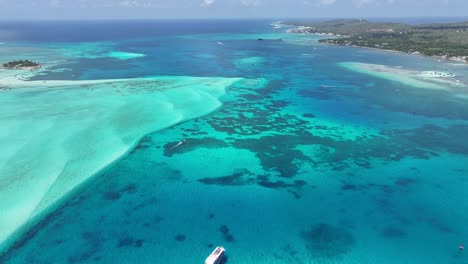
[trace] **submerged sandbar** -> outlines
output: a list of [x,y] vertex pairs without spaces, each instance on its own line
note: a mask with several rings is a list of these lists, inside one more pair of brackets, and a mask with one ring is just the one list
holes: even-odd
[[465,86],[462,82],[456,79],[454,74],[450,73],[434,71],[421,71],[406,69],[402,67],[398,67],[376,64],[353,62],[342,62],[338,65],[351,71],[391,81],[399,82],[399,83],[413,87],[419,88],[441,90],[449,90],[453,87]]
[[71,191],[127,152],[146,134],[165,128],[183,121],[207,114],[221,106],[219,99],[225,92],[227,87],[242,79],[239,78],[211,78],[161,76],[145,78],[89,81],[23,81],[13,78],[2,78],[2,82],[9,86],[9,90],[0,90],[0,143],[3,147],[0,151],[0,229],[0,252],[7,249],[14,240],[56,206]]

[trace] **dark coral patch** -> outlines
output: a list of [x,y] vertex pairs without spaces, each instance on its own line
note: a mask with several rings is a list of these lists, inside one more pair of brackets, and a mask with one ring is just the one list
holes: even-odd
[[380,235],[385,238],[402,238],[406,236],[407,235],[406,232],[398,228],[392,227],[387,227],[381,231]]
[[107,191],[102,193],[102,198],[106,200],[110,200],[114,201],[119,199],[121,198],[121,194],[117,191]]
[[302,116],[308,118],[315,118],[316,116],[315,115],[310,113],[305,113],[307,114],[303,114]]
[[[400,89],[402,87],[393,87],[390,85],[386,85],[388,89],[380,89],[378,94],[372,91],[359,90],[359,94],[353,94],[353,90],[349,90],[349,96],[358,96],[367,101],[372,102],[372,104],[379,105],[389,110],[396,112],[403,112],[408,114],[419,115],[432,118],[436,117],[455,120],[460,119],[468,120],[468,114],[466,102],[465,100],[445,91],[421,89]],[[399,89],[398,96],[395,96],[395,88]]]
[[234,237],[230,234],[228,234],[224,236],[225,241],[230,242],[234,242],[235,241]]
[[287,244],[283,246],[281,251],[276,251],[272,256],[276,259],[280,261],[282,263],[303,263],[303,258],[299,255],[299,251],[292,246],[291,244],[287,243]]
[[219,229],[219,230],[222,234],[225,241],[229,242],[233,242],[235,241],[234,237],[230,232],[229,228],[225,225],[222,225]]
[[455,231],[450,227],[444,223],[440,220],[435,218],[430,218],[425,221],[432,226],[434,228],[444,233],[454,233]]
[[301,187],[307,184],[306,183],[306,182],[302,180],[295,180],[294,183],[286,183],[286,182],[282,180],[274,181],[268,180],[270,179],[266,176],[262,175],[263,176],[258,176],[258,185],[263,186],[261,187],[277,189],[292,187]]
[[140,248],[143,246],[144,240],[142,239],[136,239],[132,237],[124,237],[119,240],[116,246],[117,248],[128,247],[133,247]]
[[303,97],[307,97],[322,100],[333,100],[339,98],[339,96],[338,96],[335,88],[327,86],[322,86],[315,88],[303,89],[299,91],[299,95]]
[[394,191],[390,185],[382,184],[369,183],[362,187],[363,188],[375,188],[379,190],[384,193],[389,194],[393,193]]
[[186,240],[186,236],[182,234],[179,234],[175,236],[175,240],[179,242],[182,242]]
[[144,240],[140,239],[138,239],[137,241],[136,239],[134,246],[138,248],[141,248],[143,246]]
[[101,249],[104,242],[104,240],[101,236],[99,232],[90,231],[88,232],[83,232],[81,235],[83,240],[85,240],[85,246],[79,249],[80,250],[73,255],[68,257],[68,262],[71,263],[81,263],[86,262],[94,257],[96,257],[96,255]]
[[468,155],[468,141],[458,139],[463,138],[468,134],[468,125],[455,125],[444,128],[432,125],[425,125],[425,126],[411,130],[399,130],[387,131],[387,135],[393,134],[394,137],[410,141],[407,144],[418,150],[421,158],[426,157],[437,156],[435,152],[439,152],[443,151],[455,154]]
[[403,187],[408,187],[408,186],[416,183],[418,181],[412,178],[404,177],[402,177],[398,179],[395,182],[396,185]]
[[[226,108],[231,111],[225,112],[223,116],[212,116],[208,122],[212,127],[218,131],[224,132],[230,135],[256,135],[271,131],[281,131],[284,133],[292,130],[293,127],[307,124],[307,122],[299,119],[292,115],[287,115],[281,114],[278,110],[289,104],[289,101],[279,100],[272,100],[271,97],[284,87],[284,82],[276,80],[269,83],[267,87],[256,91],[258,93],[240,94],[238,100],[232,102],[226,103]],[[257,104],[252,104],[253,100],[255,102],[262,102],[260,108]],[[247,111],[250,115],[248,116],[244,115]]]
[[137,151],[147,149],[154,145],[153,141],[152,141],[151,137],[147,136],[142,139],[130,153],[130,155],[135,154]]
[[127,193],[135,193],[137,190],[138,189],[137,184],[133,183],[130,183],[128,184],[120,190],[120,192]]
[[283,177],[288,178],[293,177],[299,172],[299,162],[311,162],[310,158],[300,151],[295,149],[297,145],[302,143],[302,136],[278,135],[276,136],[265,136],[258,139],[242,139],[236,140],[233,144],[234,147],[242,149],[248,149],[254,152],[258,158],[259,158],[264,169],[268,171],[276,171]]
[[[364,135],[353,140],[342,138],[325,137],[312,134],[311,130],[322,130],[324,134],[331,131],[335,134],[343,128],[326,126],[303,120],[297,116],[285,114],[280,111],[288,103],[281,100],[274,100],[275,95],[288,86],[285,82],[278,80],[270,82],[268,86],[253,93],[241,94],[237,101],[229,101],[219,115],[210,116],[207,121],[215,130],[227,133],[232,140],[228,141],[236,148],[247,149],[255,153],[265,170],[271,173],[278,173],[283,177],[294,177],[299,172],[300,164],[310,162],[317,166],[324,165],[336,171],[342,171],[353,165],[365,168],[371,168],[374,160],[378,159],[389,162],[398,161],[406,157],[425,159],[435,156],[438,151],[445,151],[458,154],[468,154],[468,143],[457,140],[461,136],[468,134],[468,126],[455,126],[444,128],[429,125],[421,128],[406,130],[400,130],[390,129],[381,131],[381,135]],[[306,155],[297,149],[299,145],[308,145],[321,146],[332,151],[311,157]],[[337,89],[324,86],[313,90],[313,92],[320,92],[320,96],[335,96]],[[251,101],[261,101],[263,106],[259,107]],[[246,135],[261,135],[256,138],[245,138]],[[272,135],[267,135],[263,133],[272,131],[279,132]]]
[[297,199],[298,199],[302,198],[301,194],[298,192],[294,190],[288,190],[286,191],[290,193]]
[[120,239],[117,244],[117,248],[128,247],[133,245],[135,241],[134,238],[130,237],[126,237],[121,239]]
[[[239,136],[261,134],[265,131],[277,131],[281,134],[263,136],[256,139],[241,137],[231,143],[235,148],[247,149],[255,153],[265,170],[271,172],[277,172],[283,177],[293,177],[298,173],[299,165],[304,162],[311,162],[316,165],[324,165],[329,167],[333,170],[340,171],[349,168],[351,164],[365,168],[371,168],[373,160],[378,159],[389,162],[395,162],[407,157],[412,157],[420,159],[428,159],[437,155],[437,152],[444,151],[456,154],[468,155],[468,141],[461,142],[457,139],[468,133],[468,125],[458,125],[445,128],[428,125],[419,128],[407,130],[382,130],[380,136],[370,135],[359,136],[356,140],[338,139],[318,136],[311,133],[311,129],[322,130],[324,134],[331,130],[335,132],[341,128],[318,125],[302,120],[295,116],[275,114],[280,110],[271,104],[266,103],[265,109],[260,108],[256,109],[249,108],[247,103],[244,104],[237,102],[233,111],[250,111],[254,117],[247,120],[236,118],[211,118],[209,124],[216,130]],[[307,156],[297,149],[298,145],[313,145],[320,146],[334,151],[311,157]]]
[[222,234],[224,234],[229,233],[229,229],[226,225],[222,225],[219,229]]
[[250,172],[246,170],[242,170],[236,172],[231,175],[219,177],[205,178],[199,179],[199,182],[210,185],[231,186],[239,186],[251,184],[255,181],[254,180],[251,176]]
[[132,194],[136,192],[137,192],[138,186],[138,185],[134,183],[130,183],[125,186],[121,188],[117,189],[105,190],[107,191],[102,192],[102,198],[105,200],[111,200],[113,201],[118,200],[126,193]]
[[353,236],[350,232],[343,228],[333,226],[325,223],[321,223],[314,226],[309,230],[301,232],[300,236],[304,241],[309,253],[315,258],[332,259],[338,258],[343,256],[351,251],[355,244],[355,240]]
[[221,140],[207,137],[208,138],[194,138],[186,139],[183,144],[177,145],[183,141],[175,142],[170,142],[164,145],[164,155],[170,157],[173,155],[185,153],[192,151],[199,148],[220,148],[229,146],[227,143]]
[[344,184],[341,186],[341,190],[347,190],[347,191],[349,190],[354,191],[358,189],[358,188],[355,184],[351,184],[348,183]]
[[354,163],[357,165],[361,167],[367,168],[371,168],[371,164],[368,160],[364,159],[356,159],[355,158]]
[[273,189],[287,189],[291,193],[297,198],[300,198],[299,191],[307,183],[303,180],[295,180],[289,183],[284,180],[271,180],[271,176],[263,175],[254,175],[249,171],[244,169],[227,176],[218,177],[206,178],[199,179],[199,182],[210,185],[229,186],[242,186],[247,185],[256,184],[263,187]]

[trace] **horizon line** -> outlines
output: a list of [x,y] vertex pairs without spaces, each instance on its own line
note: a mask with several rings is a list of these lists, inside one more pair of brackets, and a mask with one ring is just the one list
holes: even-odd
[[26,19],[22,18],[14,19],[4,19],[0,18],[0,22],[63,22],[106,21],[172,21],[195,20],[206,21],[215,20],[217,21],[224,20],[293,20],[297,19],[312,20],[344,19],[435,19],[433,18],[439,19],[443,18],[448,19],[452,18],[455,19],[468,19],[468,16],[335,16],[324,16],[322,17],[260,17],[256,18],[248,17],[214,17],[210,18],[194,17],[186,17],[164,18],[136,18],[132,17],[126,18],[82,18],[73,18],[69,19],[59,18],[44,18]]

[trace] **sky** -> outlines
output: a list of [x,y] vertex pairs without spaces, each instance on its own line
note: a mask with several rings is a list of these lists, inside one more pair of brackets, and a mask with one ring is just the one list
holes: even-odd
[[468,16],[468,0],[0,0],[0,20],[62,20],[66,19],[77,20],[100,19],[142,19],[217,18],[291,18],[298,17],[303,18],[374,17],[457,17]]

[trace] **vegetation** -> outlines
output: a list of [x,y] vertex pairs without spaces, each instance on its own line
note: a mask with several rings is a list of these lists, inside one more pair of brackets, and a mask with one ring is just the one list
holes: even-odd
[[3,67],[9,69],[32,69],[41,67],[41,65],[39,63],[28,60],[15,60],[3,64]]
[[399,51],[411,53],[419,53],[431,56],[440,56],[450,58],[456,58],[468,61],[468,22],[440,24],[410,25],[398,23],[375,23],[359,19],[347,19],[342,20],[334,20],[323,22],[304,22],[298,21],[289,23],[289,24],[301,26],[295,31],[305,33],[329,33],[336,36],[333,38],[322,39],[321,42],[329,43],[339,45],[351,45],[355,46],[376,48]]

